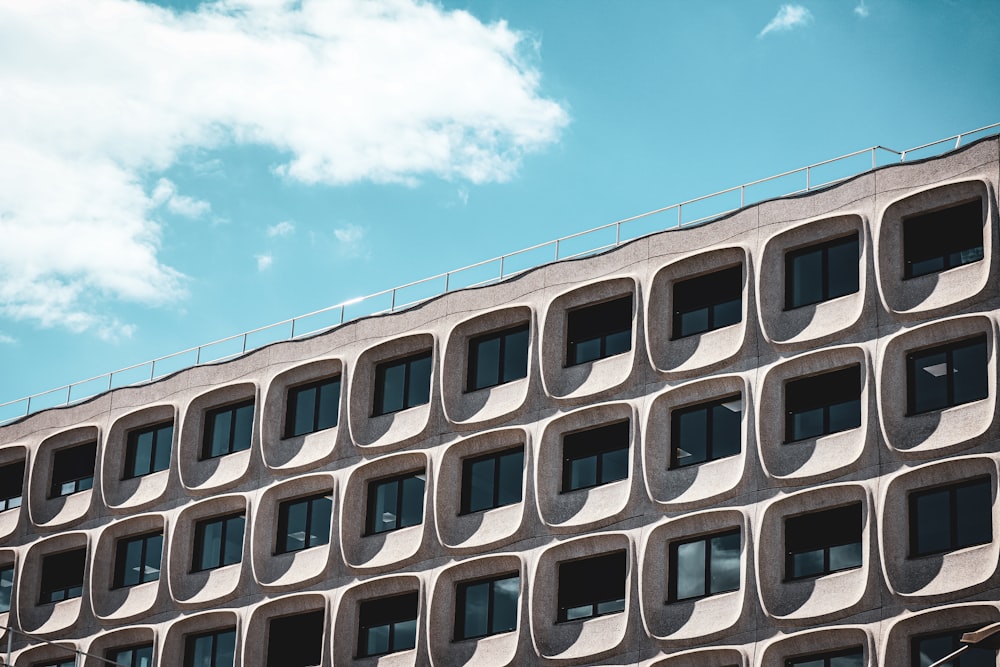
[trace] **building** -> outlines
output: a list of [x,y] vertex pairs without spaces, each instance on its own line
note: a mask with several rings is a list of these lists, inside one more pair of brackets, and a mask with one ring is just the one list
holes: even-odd
[[[116,390],[68,407],[35,413],[0,428],[0,603],[0,623],[128,666],[467,665],[581,665],[829,667],[926,665],[953,650],[962,631],[1000,621],[997,391],[999,137],[993,136],[933,159],[878,168],[817,192],[753,204],[708,224],[645,236],[598,256],[549,264],[495,285],[447,294],[399,313],[359,320],[314,337],[271,345],[227,362],[190,368],[156,382]],[[68,650],[13,637],[17,666],[73,665]],[[969,653],[960,665],[996,665],[994,653]]]

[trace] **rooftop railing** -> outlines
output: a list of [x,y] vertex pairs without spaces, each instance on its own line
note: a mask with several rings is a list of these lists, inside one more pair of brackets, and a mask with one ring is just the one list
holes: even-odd
[[999,133],[1000,123],[996,123],[901,151],[881,146],[875,146],[630,217],[416,281],[353,299],[315,311],[26,397],[0,404],[0,424],[49,408],[68,405],[116,388],[150,382],[186,368],[226,360],[275,342],[311,336],[359,318],[402,310],[450,291],[497,283],[543,264],[597,254],[649,233],[688,227],[715,219],[751,204],[777,197],[795,195],[827,187],[879,166],[937,155],[960,147],[964,141]]

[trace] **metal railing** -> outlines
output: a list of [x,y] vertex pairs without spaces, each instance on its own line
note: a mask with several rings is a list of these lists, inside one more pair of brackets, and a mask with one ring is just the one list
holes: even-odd
[[[447,292],[499,282],[541,265],[599,253],[650,233],[701,224],[766,199],[800,194],[829,186],[880,166],[935,155],[960,147],[965,139],[997,133],[1000,122],[901,151],[878,145],[623,219],[399,286],[360,297],[302,315],[19,399],[0,404],[0,425],[39,410],[71,404],[115,388],[150,382],[182,369],[232,358],[274,342],[310,336],[359,318],[402,310]],[[781,184],[793,179],[798,180],[791,191]]]

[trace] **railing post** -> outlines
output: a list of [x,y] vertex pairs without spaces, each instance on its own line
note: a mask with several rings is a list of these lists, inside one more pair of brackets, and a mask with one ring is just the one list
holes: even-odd
[[559,252],[560,240],[556,238],[555,245],[555,255],[554,260],[558,262],[559,256]]
[[677,226],[680,227],[682,226],[682,204],[678,204],[677,209],[678,214],[677,217]]
[[196,354],[196,365],[200,364],[200,359],[202,347],[200,345],[197,349]]
[[150,372],[150,381],[154,380],[155,374],[155,365],[156,361],[154,360],[150,362],[151,369]]
[[503,281],[504,273],[504,264],[505,256],[501,255],[500,259],[499,280]]
[[290,339],[294,339],[295,335],[295,332],[296,318],[291,319],[290,332]]
[[745,206],[745,185],[741,185],[740,188],[740,204],[741,208]]
[[68,405],[71,401],[71,394],[72,386],[74,385],[68,385],[67,388],[66,398],[65,401],[65,405]]
[[394,312],[395,307],[396,295],[396,288],[393,288],[391,292],[391,301],[390,312]]
[[808,165],[805,170],[806,172],[806,191],[810,191],[811,187],[811,169]]
[[963,136],[964,135],[960,134],[956,136],[955,150],[956,149],[960,147],[961,140]]
[[873,170],[877,168],[877,147],[872,147],[871,151],[872,153],[872,168]]
[[616,225],[616,239],[615,244],[616,246],[620,245],[621,241],[621,222],[617,222]]
[[344,323],[345,316],[345,312],[346,304],[342,304],[341,309],[340,320],[340,324]]
[[450,271],[445,274],[445,286],[444,291],[448,293],[450,286]]
[[244,353],[246,352],[247,342],[247,333],[243,333],[243,339],[242,352]]
[[110,391],[112,387],[113,377],[114,373],[113,372],[108,374],[108,391]]
[[31,398],[32,398],[30,395],[28,398],[27,396],[25,416],[26,415],[30,414]]

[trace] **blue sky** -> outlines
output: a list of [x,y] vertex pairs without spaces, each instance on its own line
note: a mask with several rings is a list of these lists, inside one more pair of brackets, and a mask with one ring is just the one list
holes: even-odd
[[951,0],[671,1],[466,0],[445,2],[329,0],[224,0],[217,2],[110,0],[0,0],[0,252],[0,399],[1,403],[713,191],[876,144],[906,148],[1000,120],[1000,2]]

